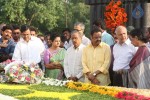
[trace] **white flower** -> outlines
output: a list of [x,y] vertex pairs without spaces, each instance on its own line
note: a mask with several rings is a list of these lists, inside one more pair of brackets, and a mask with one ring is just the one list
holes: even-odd
[[34,72],[35,69],[32,67],[31,68],[31,72]]
[[24,81],[25,79],[25,77],[23,77],[22,76],[21,81]]
[[12,66],[13,69],[17,69],[17,66],[13,65],[15,66]]

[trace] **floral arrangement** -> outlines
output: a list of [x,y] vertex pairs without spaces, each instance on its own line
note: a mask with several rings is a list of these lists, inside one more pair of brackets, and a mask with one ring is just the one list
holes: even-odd
[[56,79],[48,78],[44,78],[46,79],[43,79],[42,83],[43,83],[47,85],[56,86],[64,86],[69,82],[71,81],[68,80],[64,81]]
[[109,95],[113,97],[115,97],[115,95],[118,95],[116,94],[122,90],[112,87],[108,87],[95,85],[87,83],[75,82],[68,82],[66,85],[67,87],[72,89],[81,90],[93,92],[98,93],[104,95]]
[[[140,95],[136,93],[132,92],[130,92],[131,90],[130,88],[128,92],[127,90],[129,89],[125,88],[127,89],[119,87],[102,86],[95,85],[86,83],[74,82],[68,82],[66,85],[67,87],[72,89],[81,90],[93,92],[98,93],[104,95],[109,95],[116,98],[126,100],[150,100],[150,96],[149,98],[150,92],[147,93],[149,93],[148,97],[144,95]],[[138,91],[138,89],[131,89],[134,91]],[[124,91],[125,90],[127,91]]]
[[142,95],[138,95],[137,93],[133,93],[125,91],[121,92],[119,92],[115,97],[119,99],[130,100],[150,100],[150,97],[146,97]]
[[9,59],[5,61],[0,63],[0,69],[2,69],[7,65],[12,62],[14,61]]
[[10,82],[23,83],[30,83],[28,84],[35,83],[41,83],[42,80],[41,79],[43,78],[44,74],[37,64],[31,63],[32,64],[28,64],[23,62],[15,62],[17,61],[13,62],[9,64],[5,67],[5,73],[8,78],[9,83]]
[[106,10],[104,14],[105,18],[106,27],[112,31],[113,33],[115,29],[115,28],[120,25],[124,25],[125,23],[126,21],[127,23],[127,13],[126,13],[124,8],[121,7],[122,3],[120,0],[118,0],[116,3],[114,0],[110,0],[112,1],[106,6]]

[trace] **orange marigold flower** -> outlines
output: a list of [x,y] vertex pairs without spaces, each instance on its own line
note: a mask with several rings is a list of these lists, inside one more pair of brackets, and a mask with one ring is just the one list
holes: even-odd
[[127,17],[127,14],[125,13],[123,13],[123,17]]
[[106,12],[104,13],[106,25],[107,28],[113,31],[114,29],[115,28],[119,25],[123,25],[126,21],[127,23],[127,15],[124,8],[121,7],[122,2],[120,0],[116,2],[114,0],[110,0],[112,1],[106,6]]
[[121,1],[117,1],[117,5],[120,6],[121,5]]
[[118,6],[119,5],[115,4],[114,3],[113,8],[118,8]]
[[126,22],[127,22],[127,18],[124,18],[123,21]]

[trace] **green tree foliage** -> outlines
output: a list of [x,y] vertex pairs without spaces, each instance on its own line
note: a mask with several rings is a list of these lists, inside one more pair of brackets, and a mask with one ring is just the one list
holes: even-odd
[[78,21],[83,22],[86,26],[88,30],[89,28],[89,12],[90,14],[89,8],[88,6],[84,4],[84,0],[0,0],[0,23],[16,24],[23,25],[21,24],[26,24],[34,26],[38,28],[41,32],[50,31],[56,29],[59,31],[66,27],[72,28],[74,23]]

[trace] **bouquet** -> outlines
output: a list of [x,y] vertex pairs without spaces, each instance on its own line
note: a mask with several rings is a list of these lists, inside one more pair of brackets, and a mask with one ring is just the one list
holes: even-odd
[[9,59],[5,61],[0,63],[0,69],[4,69],[5,66],[14,61]]
[[29,63],[14,61],[16,62],[13,62],[9,64],[3,69],[5,69],[5,73],[7,77],[8,75],[8,80],[9,82],[22,83],[30,83],[28,84],[37,83],[41,83],[41,79],[43,78],[44,74],[37,64],[32,63],[28,64]]

